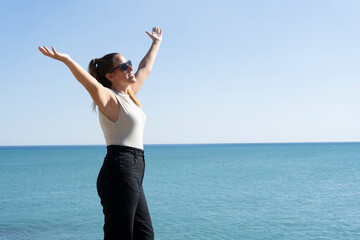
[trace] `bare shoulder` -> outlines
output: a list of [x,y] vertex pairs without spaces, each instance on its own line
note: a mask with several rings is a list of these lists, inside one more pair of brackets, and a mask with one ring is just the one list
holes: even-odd
[[104,93],[105,91],[110,101],[114,101],[112,102],[117,103],[117,99],[115,95],[115,93],[112,89],[105,87],[104,88]]

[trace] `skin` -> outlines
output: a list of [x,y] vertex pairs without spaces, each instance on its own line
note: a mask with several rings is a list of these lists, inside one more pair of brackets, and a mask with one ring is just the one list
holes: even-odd
[[[69,68],[75,77],[87,90],[95,103],[104,115],[114,122],[117,121],[119,114],[119,104],[116,98],[110,89],[104,87],[84,69],[69,56],[68,54],[57,52],[54,47],[51,47],[52,51],[45,46],[37,48],[45,55],[62,62]],[[153,41],[149,50],[140,63],[137,72],[133,75],[133,68],[128,65],[128,71],[123,71],[118,67],[113,73],[107,73],[106,77],[113,83],[111,88],[125,94],[130,90],[136,95],[139,91],[151,71],[162,40],[162,30],[157,27],[153,27],[152,32],[153,33],[145,32]],[[126,62],[125,57],[119,54],[115,57],[118,64]]]
[[[127,64],[128,68],[126,71],[122,71],[119,67],[114,72],[110,73],[107,73],[105,76],[110,80],[112,84],[111,88],[120,92],[124,94],[127,94],[128,90],[132,90],[132,85],[136,83],[138,81],[133,73],[133,69],[134,68]],[[117,65],[127,62],[127,61],[123,55],[117,54],[115,58]]]

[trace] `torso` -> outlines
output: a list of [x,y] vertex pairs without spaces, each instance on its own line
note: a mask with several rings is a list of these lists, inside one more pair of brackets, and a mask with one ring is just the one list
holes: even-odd
[[131,99],[129,95],[121,93],[117,91],[113,91],[111,90],[117,104],[112,103],[110,104],[108,110],[112,104],[117,107],[112,111],[107,112],[108,116],[99,108],[99,118],[101,126],[103,130],[106,142],[106,145],[121,145],[133,147],[143,149],[143,132],[146,121],[146,116],[142,109],[135,104]]

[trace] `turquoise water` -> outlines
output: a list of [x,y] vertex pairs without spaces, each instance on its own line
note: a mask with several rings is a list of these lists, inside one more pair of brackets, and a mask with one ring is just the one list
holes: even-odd
[[[144,188],[153,222],[156,239],[296,239],[360,239],[360,143],[319,143],[315,144],[258,144],[190,145],[145,145],[146,169],[144,183]],[[102,239],[103,216],[99,198],[96,191],[96,179],[106,152],[105,146],[63,146],[59,147],[0,147],[0,239],[8,240],[35,239],[39,240],[52,239]]]

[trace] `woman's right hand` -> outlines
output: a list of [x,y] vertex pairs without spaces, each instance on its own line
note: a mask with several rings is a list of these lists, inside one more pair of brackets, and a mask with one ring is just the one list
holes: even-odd
[[52,52],[45,46],[41,47],[38,47],[38,48],[42,54],[43,53],[46,56],[50,57],[57,60],[64,62],[70,59],[70,56],[67,54],[61,53],[56,51],[54,47],[51,47],[53,52]]

